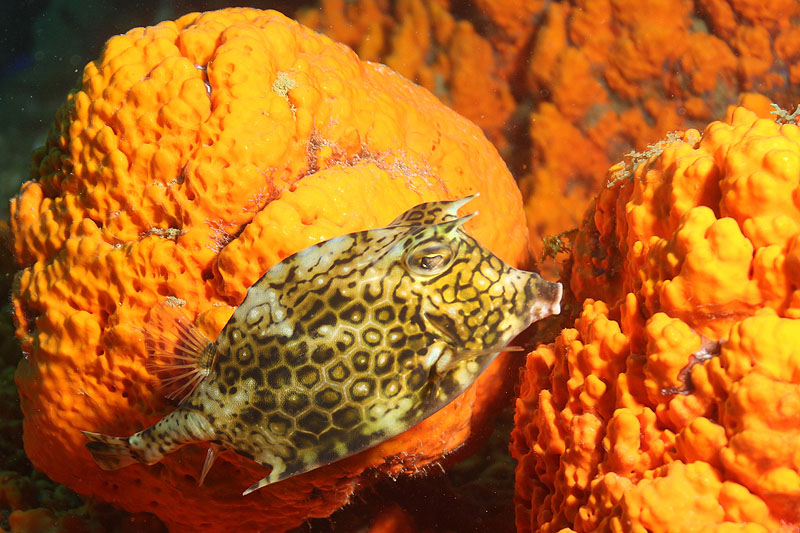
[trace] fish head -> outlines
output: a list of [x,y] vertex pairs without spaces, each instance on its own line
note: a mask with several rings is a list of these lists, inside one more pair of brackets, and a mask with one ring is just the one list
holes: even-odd
[[[425,376],[429,389],[417,407],[427,415],[449,402],[475,381],[482,371],[493,361],[506,345],[533,322],[559,312],[563,286],[543,280],[538,274],[514,268],[504,262],[467,233],[463,228],[464,223],[477,214],[450,216],[431,224],[409,227],[389,259],[398,263],[386,272],[399,271],[396,287],[392,291],[392,301],[403,310],[395,315],[404,318],[407,330],[418,329],[424,336],[427,347],[409,346],[416,357],[400,365],[400,372]],[[412,379],[405,378],[401,382],[414,383]]]
[[562,285],[544,280],[536,273],[513,268],[501,260],[464,231],[461,226],[475,214],[421,228],[404,240],[401,265],[406,274],[405,282],[396,293],[401,296],[414,294],[409,300],[419,304],[412,317],[428,325],[455,349],[461,351],[484,351],[504,346],[533,322],[560,312]]

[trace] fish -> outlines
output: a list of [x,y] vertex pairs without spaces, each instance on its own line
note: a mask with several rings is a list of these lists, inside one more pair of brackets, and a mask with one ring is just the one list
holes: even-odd
[[180,401],[175,409],[153,425],[126,438],[85,431],[86,446],[100,469],[113,470],[137,463],[154,464],[186,444],[208,442],[209,447],[200,480],[201,484],[220,449],[231,450],[270,468],[268,475],[245,490],[243,495],[366,450],[405,431],[450,403],[468,388],[517,335],[535,321],[560,312],[562,285],[544,280],[538,274],[510,267],[468,234],[462,226],[478,212],[459,217],[458,210],[477,195],[455,200],[423,203],[409,209],[386,226],[336,237],[309,247],[274,265],[252,286],[214,342],[208,340],[176,307],[156,305],[145,329],[150,372],[161,377],[168,396]]

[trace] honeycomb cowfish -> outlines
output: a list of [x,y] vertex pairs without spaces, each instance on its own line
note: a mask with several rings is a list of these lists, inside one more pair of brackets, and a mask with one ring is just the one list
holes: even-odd
[[153,309],[145,330],[152,371],[160,376],[180,405],[150,427],[124,439],[85,431],[88,449],[101,469],[112,470],[138,462],[152,465],[185,444],[211,442],[200,483],[220,448],[231,450],[271,468],[269,475],[249,488],[243,494],[346,457],[380,443],[408,429],[451,402],[469,386],[509,343],[533,322],[560,311],[561,285],[543,280],[539,275],[509,267],[465,232],[462,225],[475,214],[459,217],[457,212],[472,196],[456,201],[423,203],[405,212],[386,227],[344,235],[306,248],[270,268],[250,289],[214,343],[205,338],[185,316],[162,305]]

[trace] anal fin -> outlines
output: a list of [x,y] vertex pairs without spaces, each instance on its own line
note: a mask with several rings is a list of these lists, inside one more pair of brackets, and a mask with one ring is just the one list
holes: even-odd
[[148,355],[147,367],[149,372],[159,379],[162,392],[167,398],[182,401],[191,394],[199,384],[210,372],[215,356],[215,347],[180,309],[167,300],[153,308],[149,314],[145,330],[146,347]]
[[436,361],[435,370],[437,375],[442,376],[451,371],[458,365],[463,362],[483,356],[501,353],[501,352],[524,351],[523,347],[513,346],[499,347],[482,350],[466,351],[458,352],[454,354],[446,353]]

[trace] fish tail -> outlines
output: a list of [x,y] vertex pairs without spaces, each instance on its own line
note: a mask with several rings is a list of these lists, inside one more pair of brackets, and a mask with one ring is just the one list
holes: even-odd
[[115,437],[88,431],[81,431],[88,440],[86,446],[99,466],[104,470],[116,470],[135,463],[153,464],[159,462],[168,454],[187,444],[212,440],[216,435],[208,420],[200,413],[190,409],[179,408],[164,417],[155,424],[129,437]]
[[115,437],[87,431],[81,431],[88,440],[86,446],[93,458],[100,468],[107,471],[119,469],[141,461],[131,445],[128,438]]

